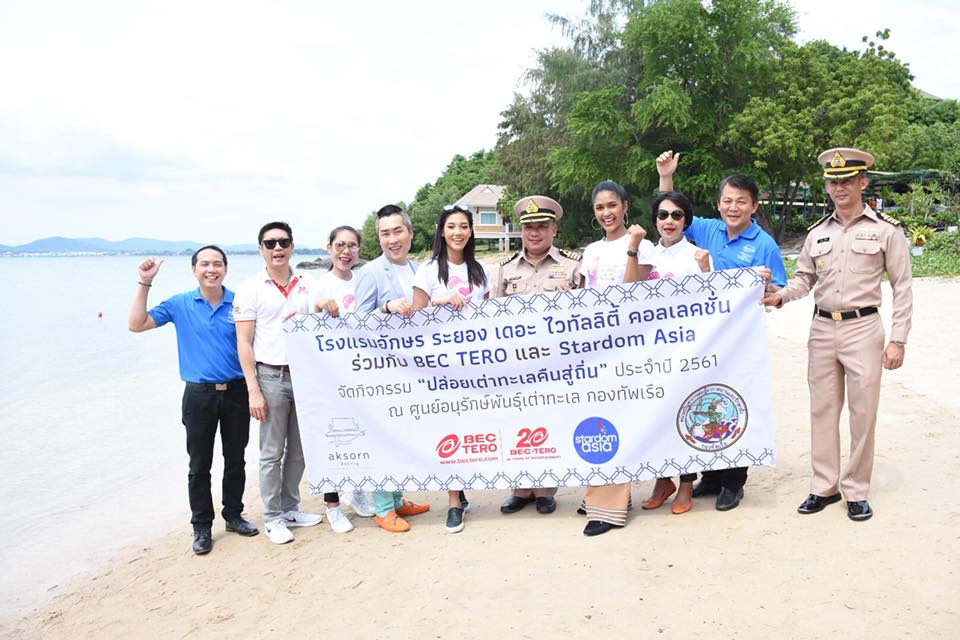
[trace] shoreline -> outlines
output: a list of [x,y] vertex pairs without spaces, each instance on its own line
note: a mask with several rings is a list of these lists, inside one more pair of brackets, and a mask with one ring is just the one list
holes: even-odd
[[[586,637],[598,635],[754,637],[762,633],[804,639],[859,632],[880,638],[960,636],[960,563],[956,558],[960,500],[949,488],[960,482],[960,397],[955,388],[960,362],[960,336],[937,328],[960,310],[960,280],[920,279],[914,281],[914,320],[904,369],[884,373],[871,501],[877,513],[868,523],[850,523],[841,502],[816,515],[800,516],[795,509],[808,492],[809,454],[805,344],[812,303],[810,296],[768,314],[768,338],[776,423],[777,467],[751,468],[742,505],[729,513],[716,512],[709,498],[696,499],[693,511],[676,517],[666,508],[643,512],[637,503],[649,494],[652,480],[633,487],[634,505],[627,527],[594,539],[582,537],[583,518],[574,513],[582,488],[560,488],[556,513],[543,517],[531,509],[506,517],[498,512],[507,491],[472,492],[466,531],[452,536],[443,531],[444,494],[423,494],[433,510],[412,520],[409,534],[386,534],[367,519],[354,518],[354,533],[334,535],[326,524],[295,531],[296,541],[283,547],[270,544],[262,530],[254,458],[247,463],[246,515],[262,532],[251,540],[224,532],[222,519],[214,522],[214,552],[202,557],[192,555],[186,504],[179,522],[154,535],[112,552],[106,560],[49,590],[47,598],[0,619],[0,633],[14,637],[146,636],[217,637],[240,634],[269,637],[312,626],[316,608],[334,613],[317,622],[336,637]],[[320,510],[323,498],[303,492],[305,510]],[[884,323],[889,328],[889,289],[884,285]],[[844,413],[840,434],[847,441]]]

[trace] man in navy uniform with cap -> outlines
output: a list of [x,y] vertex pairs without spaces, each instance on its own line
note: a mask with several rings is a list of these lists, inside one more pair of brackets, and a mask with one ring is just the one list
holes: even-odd
[[[549,197],[536,195],[522,198],[515,203],[514,212],[521,229],[522,248],[501,262],[492,286],[492,297],[562,291],[583,287],[584,279],[580,272],[581,255],[555,247],[553,243],[558,230],[558,221],[563,217],[563,210],[559,203]],[[535,502],[537,511],[544,514],[553,512],[556,508],[555,496],[557,487],[517,488],[501,507],[501,513],[514,513]]]
[[[811,227],[798,260],[794,277],[782,289],[764,296],[762,303],[775,307],[804,296],[812,289],[816,305],[808,341],[808,378],[811,413],[811,461],[813,472],[810,494],[797,509],[802,514],[817,513],[830,504],[846,499],[848,517],[856,522],[868,519],[874,514],[867,500],[874,460],[874,434],[877,418],[882,369],[897,369],[902,365],[912,316],[912,274],[907,241],[898,222],[885,217],[863,203],[862,194],[870,183],[866,170],[875,163],[872,155],[854,148],[835,148],[822,152],[818,158],[834,210]],[[887,342],[878,309],[881,303],[881,279],[886,272],[893,292],[892,329]],[[850,448],[848,466],[841,472],[839,421],[846,392],[850,427]]]

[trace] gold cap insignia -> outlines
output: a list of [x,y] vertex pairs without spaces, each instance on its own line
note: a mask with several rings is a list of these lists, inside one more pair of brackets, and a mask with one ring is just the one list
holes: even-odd
[[846,167],[846,161],[839,151],[836,151],[832,157],[830,163],[831,167]]
[[540,212],[540,208],[533,198],[530,198],[525,208],[525,211],[531,214]]

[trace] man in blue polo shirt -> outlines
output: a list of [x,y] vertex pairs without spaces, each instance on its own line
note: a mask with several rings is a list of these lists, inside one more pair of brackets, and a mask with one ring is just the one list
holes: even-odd
[[227,257],[219,247],[209,245],[197,250],[190,259],[199,285],[197,289],[174,295],[147,312],[148,291],[163,261],[150,258],[138,265],[139,281],[129,317],[129,330],[140,333],[173,322],[176,328],[180,374],[185,386],[182,402],[182,421],[185,427],[189,462],[188,489],[194,532],[193,551],[199,555],[207,554],[213,547],[211,528],[214,515],[210,475],[217,425],[219,421],[224,464],[222,487],[223,516],[227,530],[245,536],[255,536],[259,530],[242,517],[245,476],[244,453],[249,437],[248,393],[239,361],[233,315],[233,293],[221,285],[227,273]]
[[[685,232],[685,236],[699,247],[710,252],[716,270],[756,267],[771,289],[784,287],[787,279],[784,263],[777,242],[752,219],[759,206],[759,191],[756,184],[747,176],[734,174],[723,179],[718,187],[717,204],[721,219],[694,217],[691,225]],[[723,512],[738,506],[743,496],[743,487],[747,478],[747,466],[703,472],[701,482],[693,489],[693,497],[717,495],[715,507]],[[667,150],[656,159],[660,191],[673,191],[673,175],[678,165],[680,155]]]

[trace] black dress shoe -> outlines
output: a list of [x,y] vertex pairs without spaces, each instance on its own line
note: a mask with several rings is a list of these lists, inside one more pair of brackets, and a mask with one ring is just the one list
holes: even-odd
[[694,486],[692,494],[694,498],[706,496],[717,495],[721,494],[721,486],[717,484],[708,483],[702,480]]
[[797,511],[802,514],[810,514],[822,511],[825,507],[841,500],[841,495],[839,492],[830,496],[824,497],[813,494],[810,494],[798,508]]
[[609,531],[614,528],[621,528],[617,525],[613,525],[602,521],[593,520],[588,522],[583,531],[584,536],[593,536],[600,535]]
[[548,514],[554,512],[556,509],[556,502],[554,497],[536,497],[536,510],[542,514]]
[[240,535],[249,537],[257,535],[259,533],[256,527],[241,517],[239,517],[226,521],[226,531],[230,532],[234,532]]
[[194,527],[194,541],[192,547],[195,554],[202,555],[209,553],[212,549],[213,546],[211,528],[209,527]]
[[872,517],[873,512],[870,506],[866,500],[860,501],[847,501],[848,516],[851,520],[858,521],[866,520]]
[[514,513],[520,511],[528,505],[538,500],[534,496],[525,497],[520,497],[512,494],[501,506],[500,509],[501,513],[508,514]]
[[735,492],[723,486],[716,500],[716,509],[722,511],[730,510],[736,508],[739,504],[744,495],[742,487]]

